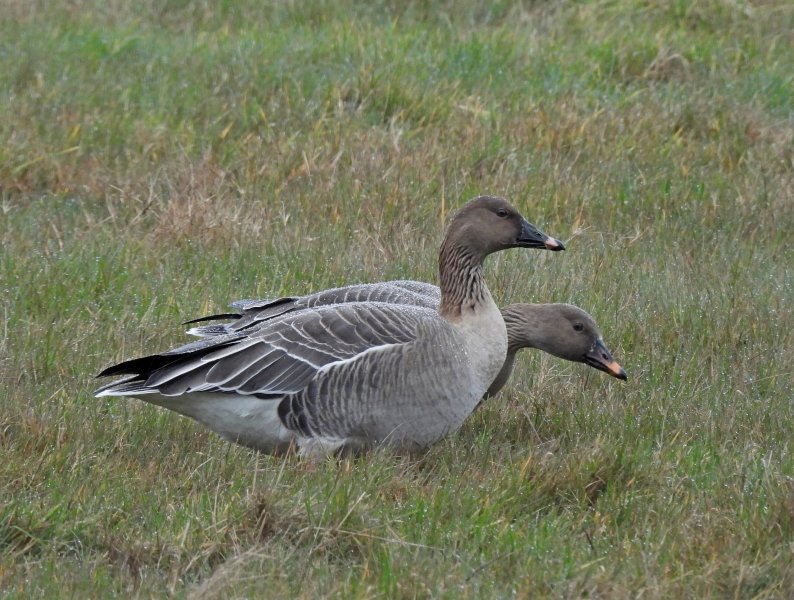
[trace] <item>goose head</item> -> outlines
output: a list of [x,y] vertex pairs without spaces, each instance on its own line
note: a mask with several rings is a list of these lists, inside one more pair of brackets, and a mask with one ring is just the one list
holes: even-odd
[[458,246],[466,247],[476,258],[483,258],[489,254],[505,249],[519,247],[545,249],[556,251],[565,250],[562,242],[547,235],[530,223],[507,201],[501,198],[486,196],[480,196],[464,205],[455,215],[449,225],[447,232],[447,240]]
[[503,315],[508,326],[508,346],[514,352],[523,347],[534,347],[566,360],[583,363],[621,380],[627,380],[627,373],[614,359],[592,317],[580,308],[569,304],[514,304],[503,309]]

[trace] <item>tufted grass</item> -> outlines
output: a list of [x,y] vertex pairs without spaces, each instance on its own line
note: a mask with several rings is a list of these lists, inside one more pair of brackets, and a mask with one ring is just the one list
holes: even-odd
[[[421,597],[788,598],[794,589],[794,237],[794,9],[786,2],[446,2],[75,1],[60,4],[7,0],[0,9],[0,279],[3,320],[0,336],[0,587],[5,597]],[[508,197],[539,227],[568,243],[563,255],[513,250],[488,260],[488,280],[498,301],[571,301],[591,312],[630,378],[625,384],[580,366],[525,351],[510,386],[469,420],[461,430],[415,459],[382,452],[310,469],[295,458],[275,459],[226,444],[191,421],[133,400],[93,399],[94,374],[112,362],[184,341],[182,321],[243,298],[306,292],[347,283],[398,278],[434,279],[437,247],[448,213],[483,191]]]

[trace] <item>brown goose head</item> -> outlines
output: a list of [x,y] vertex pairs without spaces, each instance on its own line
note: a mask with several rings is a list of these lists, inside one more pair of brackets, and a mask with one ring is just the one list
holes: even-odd
[[500,197],[480,196],[468,202],[455,214],[448,227],[445,245],[450,244],[459,247],[465,247],[475,259],[482,259],[489,254],[500,250],[517,247],[546,249],[554,251],[565,250],[562,242],[547,235],[530,223],[508,202]]
[[509,348],[513,353],[521,348],[533,347],[570,361],[584,363],[621,380],[627,380],[627,375],[623,368],[618,364],[605,344],[596,324],[590,315],[578,307],[568,304],[513,304],[501,310],[507,326]]

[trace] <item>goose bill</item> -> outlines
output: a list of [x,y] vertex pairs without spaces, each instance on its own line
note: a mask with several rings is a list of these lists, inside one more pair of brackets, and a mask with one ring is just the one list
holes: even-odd
[[542,232],[535,226],[522,219],[522,230],[517,242],[518,246],[529,248],[544,248],[553,251],[558,251],[566,249],[561,241],[551,237]]
[[591,350],[584,355],[583,359],[585,363],[594,368],[607,373],[616,378],[623,380],[627,380],[627,375],[625,371],[613,357],[610,352],[601,340],[598,340]]

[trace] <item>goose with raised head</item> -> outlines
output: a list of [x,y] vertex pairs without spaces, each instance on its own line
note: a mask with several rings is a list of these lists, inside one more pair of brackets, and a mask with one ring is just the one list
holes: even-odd
[[[499,392],[511,376],[517,351],[526,348],[535,348],[565,360],[586,364],[621,380],[627,380],[626,372],[613,357],[605,342],[593,317],[577,306],[563,303],[541,304],[518,303],[506,306],[501,310],[507,330],[508,345],[505,363],[486,393],[486,398]],[[311,310],[320,306],[357,302],[382,302],[420,306],[433,309],[439,307],[440,291],[437,286],[422,282],[398,280],[396,281],[354,285],[330,289],[299,297],[286,297],[273,300],[244,300],[231,304],[240,312],[211,315],[186,322],[195,324],[203,321],[235,319],[231,323],[197,326],[187,332],[200,337],[211,337],[242,331],[253,331],[262,323],[296,311]]]
[[133,396],[193,418],[230,440],[266,452],[281,452],[295,445],[304,456],[320,457],[342,449],[361,449],[377,443],[408,450],[423,448],[458,428],[478,403],[504,365],[508,343],[504,321],[485,283],[482,263],[488,254],[513,247],[564,249],[562,243],[540,232],[503,199],[481,196],[465,204],[450,221],[439,254],[440,301],[438,311],[420,306],[371,302],[330,305],[288,314],[267,322],[250,334],[244,331],[207,338],[167,352],[130,360],[105,369],[99,376],[124,376],[96,390],[96,396]]

